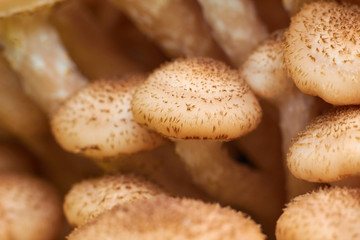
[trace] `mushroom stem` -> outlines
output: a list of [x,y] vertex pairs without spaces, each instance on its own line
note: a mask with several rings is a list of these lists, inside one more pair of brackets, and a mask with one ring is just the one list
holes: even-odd
[[4,51],[5,56],[14,70],[22,77],[22,84],[27,94],[44,110],[50,115],[54,112],[61,103],[80,88],[86,84],[87,80],[77,71],[76,67],[67,54],[56,32],[47,20],[49,12],[45,11],[34,14],[21,14],[1,20],[0,25],[0,36]]
[[283,202],[281,195],[281,186],[276,186],[268,183],[267,177],[260,171],[245,165],[236,163],[222,146],[222,142],[210,140],[182,140],[174,139],[176,146],[176,152],[181,156],[192,176],[194,181],[211,195],[223,203],[231,205],[247,212],[256,219],[264,224],[265,232],[272,232],[276,219],[280,215]]

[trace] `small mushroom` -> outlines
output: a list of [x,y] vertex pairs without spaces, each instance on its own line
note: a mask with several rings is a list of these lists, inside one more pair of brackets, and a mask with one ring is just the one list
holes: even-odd
[[290,170],[296,177],[313,182],[328,182],[337,181],[360,173],[360,164],[359,159],[360,153],[359,149],[360,127],[360,110],[358,106],[348,106],[346,107],[338,107],[327,113],[316,118],[308,125],[304,131],[300,132],[290,148],[287,157],[287,163]]
[[238,164],[232,159],[227,151],[222,147],[222,143],[242,136],[256,128],[261,119],[261,107],[249,87],[239,75],[237,71],[232,69],[223,63],[209,58],[189,58],[187,59],[179,59],[166,64],[155,70],[137,90],[132,100],[132,110],[136,121],[152,130],[155,130],[175,142],[176,151],[185,163],[194,180],[202,189],[221,202],[235,206],[246,211],[256,218],[261,219],[271,224],[280,212],[282,201],[279,195],[273,193],[279,191],[277,186],[269,184],[262,172],[243,164]]
[[31,177],[23,175],[7,174],[0,174],[0,238],[3,240],[51,240],[55,238],[59,232],[61,228],[63,220],[62,216],[61,201],[60,197],[53,187],[41,180]]
[[80,226],[97,216],[103,212],[112,208],[117,205],[125,206],[127,204],[131,204],[138,200],[147,199],[165,194],[165,191],[163,190],[155,184],[139,176],[119,174],[117,175],[110,176],[105,176],[93,179],[85,180],[74,185],[65,198],[64,207],[64,212],[69,223],[75,226]]
[[299,13],[291,19],[291,23],[285,34],[284,55],[285,64],[288,70],[288,74],[294,81],[297,87],[304,93],[321,97],[327,102],[336,105],[360,104],[360,72],[358,67],[360,63],[359,53],[360,49],[358,42],[360,41],[359,27],[360,7],[356,5],[340,4],[334,1],[319,1],[305,5]]
[[21,77],[23,86],[28,95],[46,111],[50,116],[62,102],[76,91],[85,85],[87,80],[77,72],[76,67],[67,54],[55,30],[48,22],[48,10],[56,3],[61,0],[3,0],[0,5],[0,37],[1,43],[4,48],[4,54],[12,67]]
[[146,200],[142,200],[125,206],[116,206],[113,209],[102,214],[89,223],[77,229],[68,236],[68,240],[79,240],[106,239],[110,240],[121,239],[143,240],[158,239],[179,239],[198,240],[202,239],[213,240],[227,239],[259,240],[265,239],[265,237],[261,232],[259,225],[242,213],[228,208],[223,208],[216,204],[207,204],[198,200],[184,199],[179,199],[167,197],[159,197]]
[[277,222],[276,235],[276,240],[307,240],[320,239],[335,240],[339,239],[346,240],[352,240],[359,239],[360,235],[360,189],[336,188],[329,188],[321,189],[311,193],[299,196],[292,200],[286,207],[282,215]]

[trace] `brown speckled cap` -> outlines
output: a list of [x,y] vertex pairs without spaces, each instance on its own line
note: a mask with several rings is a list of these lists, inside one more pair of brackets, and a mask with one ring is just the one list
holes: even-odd
[[360,28],[360,7],[356,5],[343,4],[339,4],[334,1],[318,1],[307,5],[295,16],[293,17],[290,25],[286,33],[286,38],[284,46],[284,55],[285,63],[288,69],[289,76],[293,79],[298,88],[305,93],[317,96],[334,105],[347,105],[360,103],[360,59],[360,33],[358,29]]
[[131,204],[136,201],[144,199],[148,199],[166,193],[161,188],[149,181],[140,177],[133,175],[126,175],[103,176],[99,178],[86,180],[76,184],[72,188],[65,198],[64,207],[64,211],[68,221],[73,225],[78,226],[82,225],[94,217],[107,210],[108,210],[117,205],[122,205]]
[[51,6],[56,3],[60,2],[65,0],[0,0],[0,18],[4,17],[8,17],[15,14],[26,12],[31,12],[36,10],[37,9],[46,7]]
[[101,239],[114,240],[118,239],[147,240],[155,239],[168,240],[221,240],[225,239],[230,240],[240,239],[245,240],[262,240],[266,238],[261,232],[260,227],[248,217],[241,213],[229,208],[222,208],[216,204],[206,204],[200,201],[188,199],[178,199],[166,197],[161,197],[139,201],[125,207],[118,206],[109,211],[102,214],[93,221],[74,231],[68,238],[68,240],[84,240]]
[[336,188],[327,188],[297,197],[289,203],[277,223],[276,232],[276,240],[312,240],[316,239],[337,240],[356,240],[360,238],[360,189]]
[[129,75],[118,78],[97,81],[92,83],[80,91],[63,105],[59,109],[53,117],[51,123],[53,132],[56,139],[65,150],[76,153],[95,158],[113,157],[123,154],[129,154],[152,149],[162,144],[165,140],[160,136],[142,127],[133,120],[130,103],[135,90],[138,85],[146,79],[141,75]]
[[2,173],[0,177],[0,238],[3,240],[16,240],[20,239],[29,240],[50,240],[55,238],[60,231],[63,218],[62,219],[61,199],[55,189],[44,181],[28,176],[23,175],[7,174]]
[[299,133],[289,150],[287,157],[287,163],[290,170],[296,177],[309,181],[316,182],[329,182],[339,180],[360,173],[360,150],[359,146],[360,132],[360,108],[357,106],[350,106],[346,107],[339,107],[323,115],[316,118],[307,126],[305,130]]
[[178,59],[162,66],[153,72],[148,78],[146,82],[139,87],[135,94],[132,102],[134,118],[138,122],[166,136],[181,139],[209,139],[230,140],[246,134],[254,129],[260,121],[262,112],[259,104],[249,87],[241,77],[237,71],[232,69],[223,63],[209,58],[190,58],[186,59]]

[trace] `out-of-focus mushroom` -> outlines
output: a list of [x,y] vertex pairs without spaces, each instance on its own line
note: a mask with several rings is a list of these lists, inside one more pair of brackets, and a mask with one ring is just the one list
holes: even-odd
[[151,129],[156,131],[174,141],[176,145],[176,151],[182,158],[196,183],[209,194],[223,203],[235,206],[249,213],[256,219],[261,219],[270,225],[279,213],[282,205],[282,199],[281,194],[276,194],[281,186],[272,185],[261,172],[246,165],[237,164],[222,147],[222,143],[242,136],[256,128],[261,119],[261,109],[257,100],[246,83],[239,75],[237,71],[230,68],[224,63],[208,58],[189,58],[187,59],[179,59],[164,65],[154,71],[138,89],[133,97],[132,108],[135,120]]
[[61,0],[29,0],[25,1],[21,0],[6,0],[0,2],[0,39],[4,49],[4,53],[11,66],[22,78],[22,83],[25,90],[41,107],[45,111],[50,114],[57,108],[59,104],[71,95],[77,90],[86,84],[86,80],[78,72],[74,64],[70,59],[62,45],[60,40],[55,30],[48,22],[48,9]]
[[190,0],[181,0],[177,1],[167,0],[150,0],[146,1],[140,0],[111,0],[117,7],[132,19],[139,29],[140,29],[147,35],[158,43],[170,57],[197,56],[205,56],[220,59],[224,59],[225,55],[213,39],[211,35],[211,31],[202,17],[201,10],[196,1]]
[[5,174],[0,174],[0,226],[0,235],[2,240],[51,240],[55,238],[60,231],[63,220],[60,197],[53,187],[41,180],[31,177],[23,175]]
[[289,150],[287,158],[288,166],[290,170],[296,177],[313,182],[330,182],[340,180],[350,176],[357,175],[360,173],[360,165],[359,158],[360,154],[358,146],[358,142],[360,137],[360,109],[356,106],[350,106],[346,107],[339,107],[327,113],[316,118],[297,136]]
[[147,199],[165,194],[165,191],[163,190],[155,184],[141,177],[133,175],[126,175],[122,174],[120,175],[106,176],[94,179],[85,180],[79,183],[75,184],[65,198],[64,207],[64,211],[68,221],[75,226],[80,226],[97,216],[103,212],[112,208],[117,205],[125,206],[127,204],[131,204],[138,200]]
[[107,33],[85,7],[77,0],[66,2],[54,10],[51,18],[55,25],[70,55],[82,73],[87,77],[91,79],[98,79],[105,76],[112,76],[120,74],[141,72],[145,71],[145,67],[130,57],[125,51],[121,51],[107,35]]
[[264,25],[259,18],[254,4],[251,0],[229,0],[225,1],[219,0],[198,0],[203,10],[204,15],[207,21],[210,25],[212,27],[213,35],[230,58],[233,64],[239,67],[247,56],[261,41],[267,37],[267,31]]
[[279,110],[280,121],[279,123],[282,134],[282,149],[284,161],[284,168],[286,172],[286,187],[288,199],[307,192],[317,187],[317,185],[300,180],[294,177],[288,170],[285,163],[286,155],[290,146],[292,138],[296,137],[299,132],[304,129],[311,119],[318,114],[318,104],[315,97],[305,94],[298,90],[293,81],[287,74],[287,69],[283,62],[283,54],[282,45],[285,39],[284,31],[280,30],[275,32],[255,49],[243,64],[240,70],[241,75],[250,86],[255,94],[275,105]]
[[352,240],[359,239],[360,233],[360,223],[358,220],[360,217],[360,189],[336,188],[321,189],[311,193],[299,196],[290,202],[285,209],[284,212],[277,222],[276,235],[276,240],[305,240],[320,239],[335,240],[339,239],[346,240]]
[[360,49],[358,43],[360,39],[359,28],[360,7],[356,5],[340,4],[334,1],[320,1],[305,5],[299,13],[291,19],[291,23],[285,34],[284,57],[289,76],[293,79],[297,87],[305,93],[321,97],[325,101],[335,105],[339,105],[360,104],[360,99],[359,80],[360,72],[358,66],[360,63],[359,53]]
[[182,239],[197,240],[204,239],[213,240],[228,239],[261,240],[266,238],[261,232],[260,227],[252,220],[241,212],[237,212],[229,208],[222,208],[216,204],[206,204],[200,201],[187,199],[178,199],[167,197],[158,197],[150,199],[139,201],[127,206],[117,206],[99,216],[91,222],[77,229],[67,237],[70,240],[78,240],[107,239],[111,240],[120,239],[146,240],[155,239],[171,239],[178,240]]

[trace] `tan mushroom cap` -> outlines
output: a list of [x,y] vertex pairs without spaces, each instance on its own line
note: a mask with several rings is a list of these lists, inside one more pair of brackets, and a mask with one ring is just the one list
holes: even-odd
[[336,188],[328,188],[297,197],[291,202],[287,206],[277,223],[276,232],[276,240],[312,240],[316,239],[337,240],[355,240],[360,238],[360,189]]
[[215,139],[228,140],[236,138],[253,130],[259,124],[261,117],[261,109],[257,100],[249,87],[241,77],[237,71],[232,69],[223,63],[209,58],[189,58],[185,59],[178,59],[172,62],[165,64],[153,72],[148,78],[146,82],[139,87],[134,96],[132,103],[134,117],[136,121],[149,127],[166,136],[175,138],[186,139]]
[[2,240],[53,240],[60,230],[62,222],[62,216],[61,201],[60,197],[54,189],[44,181],[27,176],[8,174],[0,174],[0,235]]
[[36,10],[36,9],[45,7],[50,6],[58,2],[65,1],[63,0],[0,0],[0,18],[4,17],[8,17],[12,15],[24,12],[30,12]]
[[79,226],[84,224],[101,213],[117,205],[123,205],[130,204],[136,201],[144,199],[148,199],[166,193],[161,188],[151,182],[139,177],[132,175],[116,175],[112,176],[106,176],[94,179],[85,180],[73,186],[65,198],[64,207],[64,211],[68,221],[73,225]]
[[286,34],[286,40],[284,46],[284,56],[289,75],[294,81],[298,88],[305,93],[317,96],[332,104],[339,105],[360,104],[360,70],[358,66],[360,65],[360,34],[358,30],[360,27],[360,7],[356,5],[343,4],[339,4],[334,1],[318,1],[307,5],[293,18]]
[[53,132],[57,141],[65,150],[76,153],[95,158],[112,157],[122,154],[130,154],[155,148],[164,142],[164,139],[156,133],[150,132],[135,122],[132,115],[130,103],[134,92],[137,86],[146,79],[141,75],[129,75],[114,79],[100,80],[92,83],[80,91],[63,105],[59,109],[55,114],[51,123]]
[[142,240],[159,239],[185,240],[202,239],[206,240],[225,239],[229,240],[236,239],[250,240],[265,239],[265,236],[261,232],[260,227],[253,221],[241,213],[228,208],[222,208],[218,205],[214,204],[206,204],[200,201],[187,199],[180,199],[161,197],[136,202],[125,207],[118,206],[107,212],[101,215],[93,221],[74,231],[68,238],[68,240],[95,239],[105,239],[109,240],[122,239]]
[[250,86],[255,94],[264,99],[274,102],[278,102],[295,86],[293,82],[288,76],[286,67],[283,61],[283,51],[282,46],[285,40],[284,30],[280,30],[273,33],[252,52],[240,68],[241,75]]
[[329,182],[339,180],[360,173],[360,151],[359,147],[360,131],[360,108],[355,106],[349,106],[347,107],[339,107],[323,115],[316,118],[294,139],[293,144],[290,148],[287,157],[287,163],[290,170],[296,177],[309,181],[318,182]]

